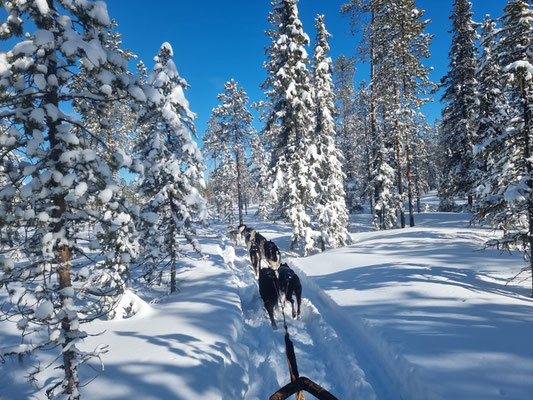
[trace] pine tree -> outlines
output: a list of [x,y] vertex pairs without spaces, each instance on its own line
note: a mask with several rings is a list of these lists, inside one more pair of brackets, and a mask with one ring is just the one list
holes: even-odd
[[336,128],[336,137],[337,145],[342,151],[343,161],[345,202],[350,213],[361,209],[361,198],[364,194],[365,188],[362,187],[361,171],[365,171],[362,176],[368,178],[369,163],[361,162],[358,158],[366,144],[361,138],[361,134],[364,134],[363,111],[357,108],[364,105],[365,110],[369,100],[367,97],[364,103],[359,103],[357,99],[359,97],[354,87],[355,63],[353,56],[348,58],[341,54],[334,64],[333,70],[336,78],[334,83],[336,108],[335,115],[337,119]]
[[383,3],[376,11],[375,20],[374,40],[376,48],[376,67],[375,78],[373,83],[380,98],[383,122],[391,127],[394,139],[395,158],[394,163],[396,169],[397,189],[400,200],[399,208],[401,227],[405,227],[404,196],[404,185],[406,180],[410,220],[410,226],[414,226],[414,218],[411,143],[413,137],[420,129],[418,117],[418,110],[427,100],[426,96],[433,86],[428,77],[429,69],[422,64],[422,60],[429,57],[429,45],[431,36],[424,33],[428,21],[422,19],[425,11],[417,9],[413,0],[397,0],[394,8]]
[[257,133],[252,136],[250,145],[252,168],[252,184],[255,190],[257,202],[258,204],[257,215],[265,219],[269,216],[270,198],[267,184],[268,180],[269,152],[262,140],[262,136]]
[[531,56],[533,49],[533,9],[529,2],[521,0],[509,0],[504,10],[504,14],[500,19],[502,25],[498,42],[495,46],[494,51],[502,72],[497,79],[502,90],[501,95],[507,102],[497,112],[493,121],[497,121],[504,115],[508,115],[501,129],[494,123],[490,124],[492,128],[480,146],[480,153],[483,157],[487,171],[481,195],[477,219],[482,222],[488,222],[492,226],[503,230],[503,237],[487,243],[503,249],[522,249],[530,264],[523,270],[533,272],[533,259],[530,252],[533,247],[533,187],[532,142],[533,122],[532,118],[533,104],[533,66],[531,62]]
[[[110,311],[103,300],[124,290],[123,277],[127,272],[129,262],[138,252],[133,222],[128,205],[119,193],[112,174],[130,160],[122,153],[106,161],[91,148],[86,138],[92,135],[90,129],[69,112],[71,102],[90,97],[97,106],[128,97],[128,93],[143,97],[142,91],[127,73],[127,58],[115,49],[106,48],[104,35],[111,22],[104,2],[37,1],[31,2],[11,0],[2,2],[10,16],[0,27],[2,39],[20,37],[23,32],[32,32],[18,40],[11,50],[0,54],[1,111],[4,124],[9,127],[0,137],[0,154],[16,151],[21,157],[8,162],[9,178],[0,188],[1,213],[14,209],[15,218],[7,221],[27,229],[28,239],[18,243],[20,251],[29,261],[15,268],[9,254],[0,261],[0,287],[5,287],[12,296],[10,304],[2,310],[17,320],[23,339],[21,353],[49,347],[59,349],[57,369],[63,370],[64,378],[47,383],[47,395],[54,398],[79,399],[79,383],[78,370],[82,363],[101,354],[103,347],[91,352],[80,351],[79,343],[87,335],[80,325]],[[88,222],[95,224],[98,234],[90,242],[82,233]],[[74,83],[81,74],[86,75],[83,91],[79,91]]]
[[407,185],[407,197],[409,209],[409,225],[414,227],[414,191],[412,157],[413,149],[412,142],[423,128],[425,121],[420,115],[419,111],[422,106],[428,102],[427,95],[436,87],[429,79],[430,68],[423,65],[423,60],[430,57],[429,48],[432,36],[424,32],[429,21],[423,19],[425,11],[417,9],[415,2],[411,0],[404,0],[397,9],[397,22],[400,39],[395,50],[396,62],[399,67],[398,85],[400,96],[400,114],[402,118],[401,124],[403,129],[402,137],[405,154],[405,170]]
[[472,107],[475,111],[472,115],[472,125],[475,130],[475,143],[474,152],[475,160],[480,167],[476,179],[476,185],[478,194],[483,192],[485,183],[493,172],[487,166],[487,153],[483,151],[484,143],[498,137],[504,131],[506,122],[510,116],[509,105],[504,95],[504,81],[500,79],[503,74],[496,48],[499,38],[499,32],[496,28],[497,22],[486,15],[481,30],[481,43],[482,53],[478,59],[475,78],[476,82],[476,100]]
[[[348,58],[341,54],[334,63],[333,70],[335,77],[334,88],[335,94],[337,125],[337,136],[342,147],[349,142],[350,120],[355,111],[355,83],[354,79],[356,70],[355,65],[355,60],[353,56]],[[347,159],[347,154],[344,154],[344,158]]]
[[135,148],[142,165],[141,194],[149,200],[141,212],[143,222],[141,226],[142,261],[151,269],[157,269],[168,259],[165,265],[170,267],[170,293],[176,291],[176,267],[179,257],[188,253],[187,244],[200,253],[200,246],[195,237],[194,222],[207,220],[207,209],[204,201],[195,186],[197,184],[204,185],[203,178],[202,156],[194,139],[196,133],[193,120],[197,116],[190,111],[184,92],[188,85],[186,81],[179,76],[176,66],[172,59],[173,53],[171,45],[165,41],[154,59],[156,63],[148,77],[145,89],[147,96],[146,106],[139,112],[138,125],[140,130]]
[[324,15],[319,15],[316,19],[316,26],[317,34],[313,54],[313,82],[315,91],[315,116],[316,126],[314,135],[318,156],[318,167],[315,172],[317,179],[315,185],[315,189],[317,193],[317,205],[314,210],[314,216],[321,234],[322,248],[343,246],[350,241],[347,229],[348,221],[348,214],[346,209],[342,167],[342,155],[336,146],[335,135],[333,92],[331,75],[332,63],[327,54],[330,48],[328,40],[331,35],[327,32],[324,22]]
[[297,0],[276,0],[272,2],[273,10],[269,15],[269,21],[272,27],[268,32],[272,43],[266,49],[268,60],[265,64],[268,76],[262,86],[266,91],[269,106],[263,132],[266,136],[265,141],[271,142],[271,170],[270,181],[273,187],[272,196],[277,205],[278,211],[293,227],[291,238],[291,249],[299,249],[303,254],[307,254],[315,247],[307,208],[312,204],[314,192],[313,182],[308,179],[312,157],[317,153],[309,150],[314,125],[313,116],[313,93],[310,76],[308,55],[305,48],[309,43],[309,39],[302,29],[302,24],[298,17]]
[[364,79],[360,84],[355,99],[355,112],[350,120],[350,124],[352,135],[352,139],[351,143],[346,145],[351,154],[351,161],[346,161],[347,176],[349,179],[351,191],[347,191],[347,204],[351,204],[351,210],[356,211],[362,210],[362,205],[366,200],[369,204],[370,210],[374,210],[375,194],[371,184],[373,178],[372,173],[376,160],[376,156],[377,150],[375,146],[375,142],[377,138],[376,127],[373,131],[372,112],[372,91]]
[[217,168],[217,164],[222,157],[224,150],[224,146],[222,143],[222,135],[220,123],[214,114],[211,114],[208,124],[207,128],[202,137],[203,144],[201,153],[213,160],[215,169]]
[[251,138],[254,133],[253,123],[253,117],[247,106],[248,100],[246,93],[242,88],[238,87],[238,83],[232,79],[224,85],[225,89],[224,93],[218,95],[218,99],[221,103],[218,107],[213,110],[213,116],[216,117],[218,124],[218,145],[230,150],[235,160],[234,164],[236,169],[236,187],[237,207],[239,215],[239,225],[243,224],[244,190],[243,185],[248,169],[246,152],[249,148]]
[[[396,185],[397,197],[399,201],[395,208],[400,215],[401,226],[405,227],[404,194],[404,173],[406,179],[410,218],[410,226],[414,225],[412,162],[412,139],[421,129],[418,113],[419,108],[426,102],[425,96],[433,87],[428,77],[429,69],[422,64],[422,60],[429,56],[429,44],[431,36],[424,33],[428,21],[421,20],[425,12],[416,8],[413,0],[397,0],[393,2],[381,0],[353,0],[343,5],[342,12],[352,17],[352,27],[362,26],[363,38],[361,47],[362,55],[369,58],[371,69],[370,91],[368,96],[370,124],[368,143],[373,143],[372,147],[367,147],[372,174],[384,171],[384,163],[396,169]],[[395,151],[394,157],[390,154],[383,155],[382,145],[392,145]],[[392,132],[392,138],[380,137],[384,132]],[[368,181],[381,181],[382,179],[373,175]],[[376,202],[381,195],[375,191],[374,198]],[[373,184],[374,189],[382,186]],[[387,202],[388,206],[393,206],[392,202]],[[378,211],[383,215],[383,208]]]
[[237,179],[235,162],[230,151],[226,149],[220,157],[220,160],[216,168],[212,171],[211,178],[213,185],[213,192],[215,205],[219,211],[219,218],[231,224],[235,222],[234,210],[235,196],[237,192],[236,187],[236,183]]
[[377,149],[377,156],[375,162],[375,169],[372,173],[373,178],[371,184],[376,194],[376,198],[375,211],[373,223],[374,227],[381,230],[385,230],[392,229],[397,227],[397,214],[396,214],[399,197],[394,187],[394,170],[389,164],[390,156],[382,136],[379,131],[374,145]]
[[472,197],[475,184],[475,170],[476,166],[473,155],[473,148],[475,141],[475,130],[472,125],[472,116],[478,112],[471,106],[475,103],[475,96],[476,82],[475,77],[477,50],[475,43],[477,36],[476,32],[478,25],[472,21],[471,2],[466,0],[455,0],[451,17],[452,23],[452,43],[449,55],[450,63],[447,75],[442,80],[440,85],[446,88],[442,99],[445,105],[442,113],[442,120],[441,143],[446,155],[443,166],[444,180],[439,191],[439,195],[445,204],[453,204],[453,198],[467,196],[469,205],[472,206]]
[[[87,98],[80,97],[73,100],[73,108],[81,117],[80,119],[85,129],[77,128],[79,135],[87,135],[86,139],[102,158],[111,161],[110,155],[121,149],[129,155],[132,151],[132,134],[136,116],[134,99],[118,99],[114,101],[103,102]],[[121,34],[116,31],[117,23],[112,19],[110,26],[103,31],[104,39],[104,48],[109,51],[116,52],[129,61],[138,57],[129,50],[120,49],[122,42]],[[91,74],[91,72],[83,68],[71,83],[74,91],[82,92],[89,81],[87,74]],[[110,90],[105,84],[100,89],[105,92]],[[115,71],[119,72],[123,66],[117,66]],[[90,135],[86,134],[86,129],[90,130]]]
[[[428,124],[424,124],[419,134],[413,136],[411,142],[413,151],[412,156],[414,194],[416,198],[417,212],[421,213],[421,196],[429,191],[438,187],[439,178],[440,164],[437,164],[436,155],[439,152],[437,139],[435,135],[435,127],[432,127]],[[436,121],[435,125],[439,126]]]
[[[362,190],[368,197],[371,210],[374,214],[376,212],[375,205],[379,196],[377,192],[369,193],[369,190],[374,190],[375,186],[371,184],[375,177],[373,173],[377,171],[379,146],[375,145],[380,141],[378,137],[378,85],[376,84],[377,48],[378,50],[377,41],[380,35],[376,34],[379,26],[377,19],[378,11],[383,8],[384,2],[381,0],[350,0],[341,7],[341,14],[350,16],[351,22],[352,33],[356,34],[360,32],[361,40],[359,47],[358,45],[360,55],[362,59],[368,59],[370,66],[370,84],[366,90],[360,89],[360,97],[365,99],[359,102],[359,120],[363,126],[364,132],[364,146],[366,153],[366,162],[365,166],[366,174],[366,187]],[[347,195],[350,196],[350,191],[346,190]],[[348,179],[348,184],[351,180],[352,179]],[[363,110],[367,110],[368,104],[368,112]],[[377,217],[377,213],[373,216]]]

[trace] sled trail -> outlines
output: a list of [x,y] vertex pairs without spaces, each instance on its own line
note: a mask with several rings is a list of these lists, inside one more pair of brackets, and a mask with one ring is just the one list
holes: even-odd
[[[367,380],[349,344],[344,341],[332,326],[327,323],[317,308],[309,299],[309,292],[315,289],[304,285],[302,298],[301,319],[293,319],[290,315],[290,303],[285,304],[285,314],[289,333],[294,345],[300,375],[308,377],[341,399],[355,398],[364,400],[376,398],[375,392]],[[236,244],[234,262],[228,264],[232,270],[240,298],[244,321],[243,344],[249,348],[249,387],[245,396],[245,400],[265,399],[290,381],[288,366],[285,352],[282,307],[276,308],[275,317],[279,327],[277,331],[272,329],[259,294],[257,281],[245,248]],[[226,249],[233,245],[227,244]]]

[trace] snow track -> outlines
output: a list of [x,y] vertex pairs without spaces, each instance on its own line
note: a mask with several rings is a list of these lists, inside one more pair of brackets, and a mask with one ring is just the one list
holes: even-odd
[[[319,308],[313,302],[321,299],[315,292],[318,288],[307,284],[308,279],[304,277],[301,319],[296,321],[290,317],[290,304],[285,310],[289,333],[294,344],[300,375],[308,377],[328,390],[340,399],[375,399],[376,395],[359,364],[353,350],[353,346],[323,317]],[[276,309],[275,316],[279,329],[274,331],[271,327],[258,290],[257,280],[251,268],[249,259],[244,248],[236,247],[234,257],[227,257],[226,262],[232,270],[240,298],[244,321],[244,328],[241,343],[248,348],[248,390],[244,398],[248,400],[265,399],[290,381],[288,366],[285,354],[283,320],[283,316],[280,308]],[[231,245],[227,245],[223,253],[232,254]]]

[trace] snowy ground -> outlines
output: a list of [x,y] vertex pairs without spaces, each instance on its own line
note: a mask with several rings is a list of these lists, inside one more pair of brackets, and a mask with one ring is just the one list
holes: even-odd
[[[468,227],[468,215],[428,212],[416,216],[417,227],[376,233],[368,228],[368,215],[355,216],[351,226],[354,245],[299,259],[285,250],[282,255],[299,273],[305,291],[301,320],[288,319],[289,331],[294,342],[300,373],[324,386],[340,399],[420,400],[427,399],[533,399],[533,302],[530,296],[531,281],[505,284],[524,265],[520,254],[501,254],[494,250],[479,251],[491,231]],[[280,329],[273,332],[266,317],[244,247],[232,244],[221,236],[224,226],[215,226],[216,232],[203,232],[201,242],[208,259],[188,262],[179,273],[180,292],[169,297],[161,291],[138,292],[140,311],[132,318],[96,322],[88,328],[91,333],[102,333],[87,340],[87,348],[91,349],[101,343],[109,344],[109,352],[104,356],[105,372],[82,390],[82,399],[265,399],[290,380],[284,349],[281,311],[276,314]],[[25,383],[24,376],[33,363],[50,361],[50,353],[20,363],[15,359],[7,359],[0,367],[0,400],[44,399],[41,392]],[[249,216],[245,222],[276,242],[283,249],[288,248],[290,230],[281,223],[259,223]],[[17,343],[16,331],[5,323],[0,323],[0,347]],[[426,203],[432,208],[436,199],[426,198]],[[89,379],[91,375],[86,371],[82,378]]]

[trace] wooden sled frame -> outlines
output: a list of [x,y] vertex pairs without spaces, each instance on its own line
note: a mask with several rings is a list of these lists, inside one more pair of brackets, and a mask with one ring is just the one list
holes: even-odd
[[285,342],[287,359],[291,378],[291,382],[280,389],[277,392],[270,396],[269,400],[284,400],[293,394],[297,394],[297,400],[306,399],[300,391],[305,391],[316,397],[319,400],[339,400],[326,390],[306,377],[299,375],[294,349],[294,345],[290,339],[286,324],[285,322]]
[[323,388],[306,377],[300,376],[293,381],[286,385],[275,393],[270,396],[269,400],[284,400],[296,393],[303,390],[309,393],[315,397],[320,400],[339,400]]

